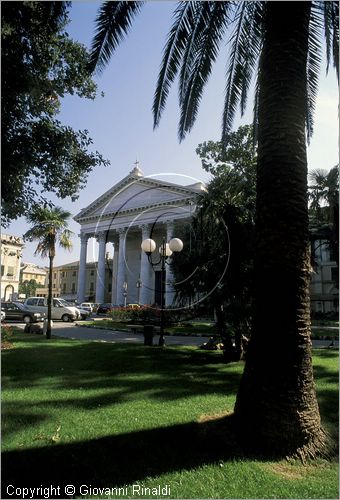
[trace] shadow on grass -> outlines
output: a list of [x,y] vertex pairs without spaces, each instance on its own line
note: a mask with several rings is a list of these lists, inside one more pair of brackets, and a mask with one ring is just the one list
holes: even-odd
[[[166,400],[175,400],[188,395],[200,395],[213,392],[226,394],[237,390],[242,366],[232,365],[226,366],[217,354],[182,348],[153,349],[140,346],[89,344],[62,341],[47,343],[42,342],[35,347],[33,342],[29,349],[17,349],[3,354],[3,372],[10,388],[19,388],[27,386],[27,382],[39,389],[53,382],[53,389],[63,391],[81,386],[85,389],[112,388],[112,394],[95,396],[86,401],[78,399],[63,401],[59,397],[50,404],[89,408],[99,402],[106,405],[132,397],[147,391],[148,397]],[[212,464],[244,456],[235,442],[231,416],[218,421],[212,422],[183,424],[110,436],[98,439],[67,444],[58,444],[2,453],[2,498],[9,498],[5,490],[8,484],[25,487],[60,486],[60,494],[55,498],[66,498],[64,486],[71,483],[78,489],[74,495],[79,497],[79,488],[83,483],[95,487],[122,486],[175,471],[190,469],[206,464]],[[316,366],[317,375],[326,380],[333,372]],[[334,391],[328,395],[321,387],[319,394],[322,402],[334,397]],[[32,408],[40,403],[32,402]],[[45,406],[47,402],[39,402]],[[323,406],[324,411],[330,409]]]
[[[84,390],[102,390],[112,389],[112,393],[89,396],[86,400],[69,398],[65,400],[60,399],[60,405],[81,407],[85,409],[96,408],[98,404],[105,405],[125,401],[140,393],[147,393],[148,398],[165,401],[174,400],[191,396],[214,393],[223,394],[235,393],[239,384],[243,363],[226,366],[223,362],[221,353],[203,351],[196,349],[171,347],[164,349],[122,344],[75,343],[71,340],[69,345],[51,344],[40,343],[27,349],[14,349],[5,353],[3,357],[3,368],[4,380],[13,389],[25,387],[29,378],[30,386],[37,389],[53,383],[53,389],[62,391],[82,388]],[[25,365],[25,371],[19,368]],[[50,403],[55,405],[55,400]]]
[[212,422],[182,424],[161,428],[141,431],[72,444],[49,446],[26,450],[6,452],[2,455],[2,498],[8,498],[7,485],[18,487],[42,487],[53,485],[61,487],[61,495],[56,495],[56,498],[65,498],[65,485],[71,484],[76,487],[75,496],[79,495],[79,487],[84,484],[96,487],[117,487],[137,482],[166,473],[188,469],[211,463],[216,463],[220,460],[230,460],[240,455],[240,451],[235,443],[233,429],[233,420],[231,416]]

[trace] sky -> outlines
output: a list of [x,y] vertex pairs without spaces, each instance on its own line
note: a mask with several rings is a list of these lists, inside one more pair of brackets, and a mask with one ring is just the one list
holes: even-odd
[[[175,1],[148,1],[135,20],[128,36],[120,45],[104,72],[94,78],[98,85],[98,96],[94,101],[68,96],[64,99],[59,119],[77,130],[87,129],[94,142],[93,149],[97,150],[112,163],[107,167],[98,167],[89,175],[86,188],[80,191],[78,201],[60,200],[51,196],[56,205],[70,211],[73,216],[126,176],[133,169],[136,159],[145,175],[151,175],[184,185],[199,181],[209,182],[208,174],[202,169],[200,160],[195,151],[199,143],[210,140],[220,140],[225,73],[228,50],[227,44],[221,46],[221,51],[203,95],[195,126],[182,143],[178,142],[177,130],[179,115],[176,82],[172,87],[159,127],[154,132],[151,110],[154,92],[166,37],[171,25]],[[328,170],[338,162],[338,87],[334,70],[331,68],[326,78],[324,63],[321,71],[315,118],[314,134],[307,152],[309,170],[320,168]],[[71,22],[67,28],[68,35],[89,47],[94,31],[94,22],[99,3],[74,1],[70,13]],[[69,228],[74,232],[72,253],[57,249],[55,266],[79,260],[79,224],[71,219]],[[47,260],[35,255],[36,243],[26,243],[23,252],[23,261],[48,266]],[[22,217],[11,224],[3,233],[21,236],[30,228]],[[249,95],[245,117],[236,115],[233,130],[237,129],[241,124],[252,123],[252,96]],[[87,260],[96,260],[97,247],[91,239]],[[104,91],[104,97],[99,96]]]

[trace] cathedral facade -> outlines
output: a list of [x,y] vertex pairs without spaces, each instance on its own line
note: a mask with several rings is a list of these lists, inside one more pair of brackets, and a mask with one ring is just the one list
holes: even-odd
[[[122,305],[128,303],[151,304],[160,304],[160,290],[161,282],[165,282],[165,305],[170,306],[174,299],[173,287],[174,279],[171,267],[171,259],[167,266],[165,279],[161,277],[161,264],[151,265],[146,254],[141,249],[141,242],[150,237],[156,242],[157,248],[161,246],[163,241],[168,242],[176,236],[176,229],[190,222],[196,207],[196,199],[198,194],[205,190],[204,184],[200,183],[184,186],[159,180],[151,177],[145,177],[136,162],[135,168],[123,179],[79,213],[74,218],[80,225],[80,236],[81,244],[77,290],[77,299],[80,303],[88,299],[86,292],[86,267],[88,242],[90,238],[95,238],[99,245],[95,297],[95,302],[100,303],[105,302],[109,296],[113,304]],[[108,250],[114,257],[108,259]]]

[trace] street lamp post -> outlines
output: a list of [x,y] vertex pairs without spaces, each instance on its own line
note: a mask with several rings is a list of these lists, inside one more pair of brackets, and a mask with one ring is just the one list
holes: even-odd
[[142,241],[141,248],[146,253],[149,262],[153,268],[161,263],[161,285],[160,290],[161,304],[160,331],[159,346],[164,346],[165,342],[164,337],[164,285],[163,278],[165,274],[166,264],[170,263],[166,260],[175,252],[180,252],[183,248],[183,242],[178,238],[172,238],[168,244],[163,237],[162,245],[159,247],[160,259],[156,262],[152,261],[152,254],[156,248],[156,244],[154,240],[150,238],[148,238]]
[[122,286],[124,291],[123,293],[124,299],[124,306],[126,309],[127,301],[127,294],[128,284],[125,280]]
[[139,305],[140,301],[140,291],[142,284],[142,282],[139,278],[136,282],[137,294],[137,302]]

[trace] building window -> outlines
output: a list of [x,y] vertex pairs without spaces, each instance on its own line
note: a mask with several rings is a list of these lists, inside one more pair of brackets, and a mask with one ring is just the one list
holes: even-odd
[[94,289],[94,283],[92,282],[90,282],[90,291],[93,291]]
[[14,266],[8,266],[7,275],[10,276],[14,276]]
[[76,289],[75,291],[75,283],[72,283],[72,293],[75,293]]
[[58,278],[57,277],[57,273],[54,273],[54,279]]
[[72,276],[76,276],[76,271],[73,271],[72,274]]
[[1,265],[1,276],[4,276],[4,265]]
[[94,270],[91,270],[90,275],[93,276],[94,276]]
[[63,286],[63,293],[67,292],[66,291],[66,283],[64,283]]

